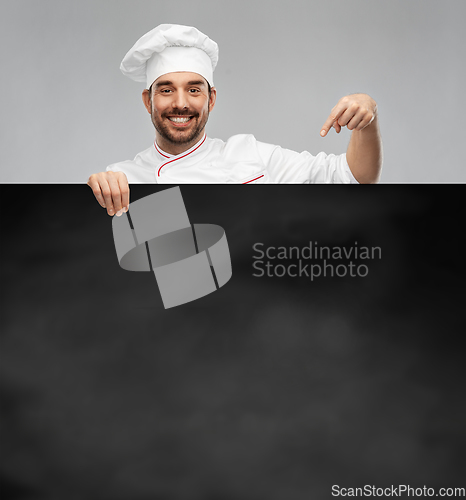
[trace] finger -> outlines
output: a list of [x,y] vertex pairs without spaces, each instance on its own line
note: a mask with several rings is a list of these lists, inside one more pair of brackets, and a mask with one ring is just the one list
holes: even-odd
[[367,113],[363,118],[356,128],[358,131],[362,130],[368,126],[370,124],[371,124],[374,118],[373,114],[369,113]]
[[334,108],[322,127],[320,134],[323,137],[325,137],[335,121],[339,118],[346,108],[342,103],[338,103]]
[[341,127],[346,126],[350,121],[357,113],[359,108],[357,104],[353,103],[354,104],[350,105],[338,119],[338,122]]
[[92,190],[95,197],[99,204],[104,208],[106,208],[104,197],[103,197],[100,185],[95,174],[94,174],[90,176],[90,177],[87,184],[89,185]]
[[118,177],[117,177],[120,189],[122,205],[123,211],[125,212],[128,210],[129,206],[129,194],[130,192],[128,182],[126,176],[122,171]]
[[346,125],[349,130],[355,130],[361,122],[363,120],[364,116],[363,114],[356,114]]
[[100,186],[107,210],[108,215],[113,216],[115,213],[112,196],[112,191],[106,176],[105,173],[100,177]]
[[333,125],[334,130],[335,128],[336,133],[340,133],[341,129],[341,127],[338,123],[338,121],[335,121]]
[[114,213],[119,216],[121,215],[122,204],[120,188],[118,180],[118,176],[113,173],[108,172],[107,179],[110,190]]

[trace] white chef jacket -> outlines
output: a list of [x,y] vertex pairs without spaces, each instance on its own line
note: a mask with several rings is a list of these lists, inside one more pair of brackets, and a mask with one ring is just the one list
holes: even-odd
[[306,151],[301,153],[257,141],[252,134],[242,134],[233,136],[225,142],[219,139],[208,138],[206,135],[190,149],[178,155],[172,155],[161,150],[156,144],[138,154],[132,161],[124,161],[107,166],[107,171],[122,172],[126,174],[129,183],[156,183],[167,184],[196,183],[229,183],[252,184],[281,183],[357,183],[346,161],[346,154],[337,155],[320,153],[315,157]]

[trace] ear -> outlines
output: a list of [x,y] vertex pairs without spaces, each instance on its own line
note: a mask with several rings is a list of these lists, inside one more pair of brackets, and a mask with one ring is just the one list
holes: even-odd
[[215,87],[212,87],[209,101],[209,111],[210,113],[213,109],[215,105],[217,92]]
[[151,108],[150,95],[149,90],[145,89],[142,94],[142,99],[145,107],[149,114],[151,114]]

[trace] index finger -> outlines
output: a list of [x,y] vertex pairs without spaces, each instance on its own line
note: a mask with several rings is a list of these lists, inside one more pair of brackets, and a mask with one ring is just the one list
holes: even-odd
[[345,109],[345,107],[341,105],[337,105],[332,110],[332,111],[323,126],[321,130],[320,135],[323,137],[325,137],[335,121],[342,115]]
[[106,204],[104,198],[102,194],[100,185],[97,179],[97,174],[92,174],[94,175],[91,175],[87,183],[87,184],[92,190],[96,199],[100,205],[104,208],[106,208]]

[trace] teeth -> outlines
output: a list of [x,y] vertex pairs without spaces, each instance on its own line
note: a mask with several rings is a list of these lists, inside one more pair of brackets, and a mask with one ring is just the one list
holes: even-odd
[[176,123],[185,123],[190,120],[190,117],[176,117],[178,118],[173,117],[169,117],[169,120]]

